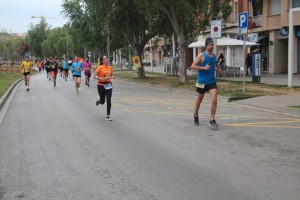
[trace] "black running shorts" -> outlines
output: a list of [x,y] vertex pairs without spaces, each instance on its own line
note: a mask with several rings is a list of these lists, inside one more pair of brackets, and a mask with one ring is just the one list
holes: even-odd
[[204,88],[202,88],[196,87],[196,91],[201,94],[205,94],[203,93],[210,91],[208,90],[215,89],[216,88],[217,90],[217,86],[216,82],[210,84],[206,84],[205,83]]

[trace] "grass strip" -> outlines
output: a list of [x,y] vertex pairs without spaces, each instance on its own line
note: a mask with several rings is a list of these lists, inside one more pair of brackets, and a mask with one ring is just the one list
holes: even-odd
[[4,72],[0,72],[0,98],[1,98],[9,87],[16,81],[22,77],[24,76],[20,73],[14,73]]

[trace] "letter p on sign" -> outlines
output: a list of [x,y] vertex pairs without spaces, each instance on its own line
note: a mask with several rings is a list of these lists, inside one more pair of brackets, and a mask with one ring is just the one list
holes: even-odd
[[238,17],[239,21],[238,23],[239,27],[238,25],[239,29],[239,33],[242,34],[244,34],[248,32],[248,12],[242,12],[244,13],[239,13],[239,19]]

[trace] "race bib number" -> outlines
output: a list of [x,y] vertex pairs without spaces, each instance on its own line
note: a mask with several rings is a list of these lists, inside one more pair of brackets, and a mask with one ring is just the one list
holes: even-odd
[[80,72],[79,67],[75,67],[74,70],[74,71],[79,72],[79,70]]
[[196,87],[199,88],[204,88],[205,86],[205,84],[197,83],[196,82]]
[[88,67],[86,67],[85,70],[90,70],[90,68]]
[[109,84],[105,84],[104,87],[106,90],[111,89],[112,89],[112,84],[110,82]]

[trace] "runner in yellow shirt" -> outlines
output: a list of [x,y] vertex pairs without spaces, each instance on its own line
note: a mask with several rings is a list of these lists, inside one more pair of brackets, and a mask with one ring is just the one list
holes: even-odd
[[21,70],[24,76],[25,84],[26,87],[27,85],[27,91],[29,91],[29,81],[32,68],[32,64],[29,60],[29,57],[27,56],[25,56],[25,62],[24,60],[21,64]]

